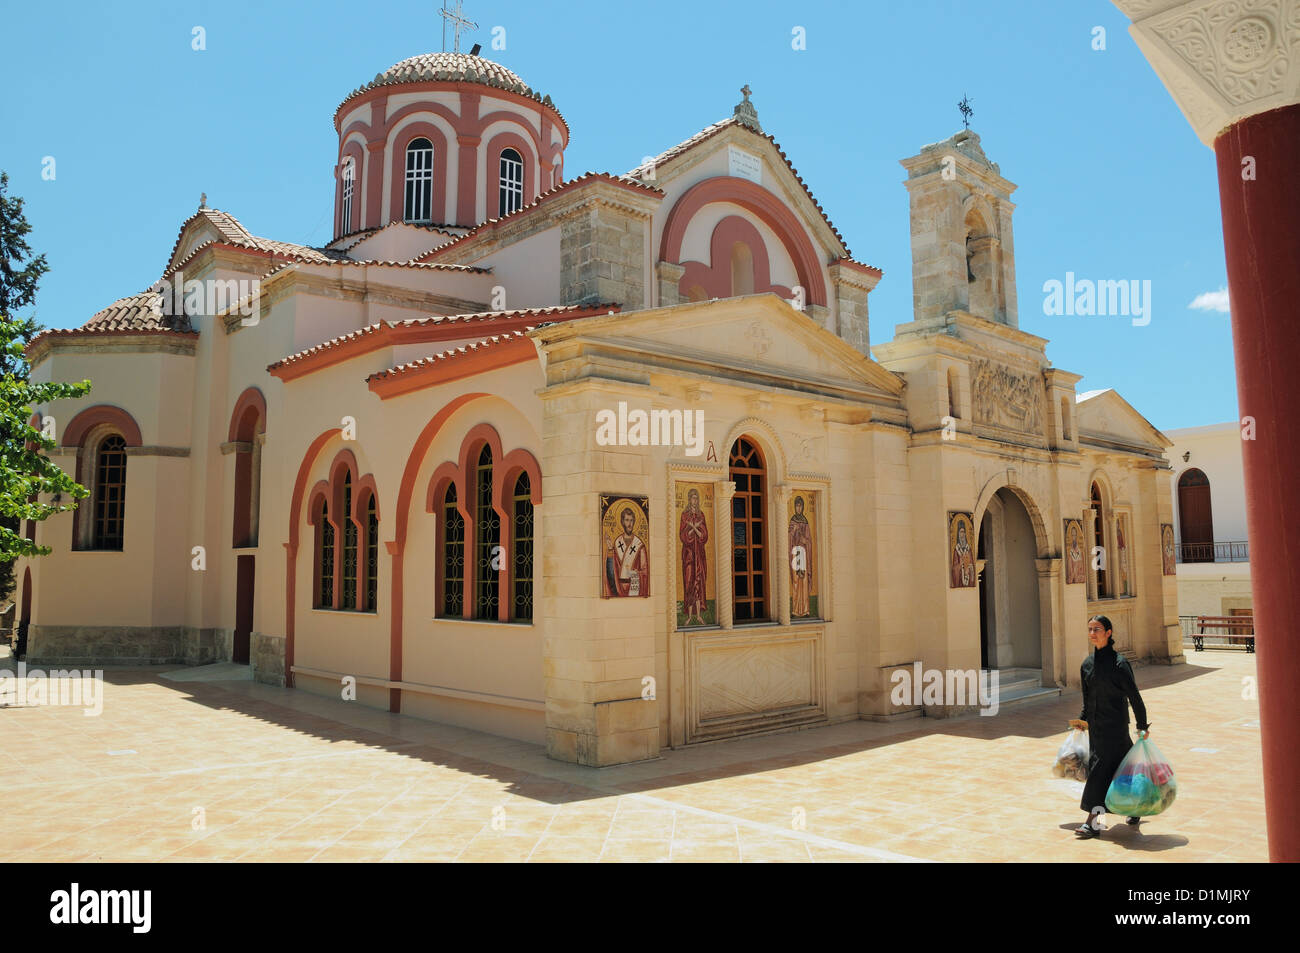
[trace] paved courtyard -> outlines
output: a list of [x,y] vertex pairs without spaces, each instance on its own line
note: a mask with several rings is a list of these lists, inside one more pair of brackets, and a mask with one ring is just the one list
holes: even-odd
[[159,669],[107,669],[102,716],[87,718],[79,707],[0,708],[0,790],[7,822],[0,861],[1038,861],[1267,861],[1257,703],[1242,689],[1256,658],[1237,651],[1190,652],[1187,665],[1136,667],[1156,741],[1178,772],[1179,798],[1169,812],[1133,828],[1114,826],[1099,840],[1076,842],[1081,784],[1049,773],[1068,718],[1078,717],[1079,695],[984,717],[863,722],[671,751],[652,763],[596,770],[552,762],[539,747],[245,681],[168,681]]

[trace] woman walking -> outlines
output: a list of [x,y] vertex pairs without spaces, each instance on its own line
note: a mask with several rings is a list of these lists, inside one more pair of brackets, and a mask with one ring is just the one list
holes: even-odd
[[[1100,837],[1102,819],[1106,812],[1105,798],[1116,771],[1133,744],[1128,732],[1129,718],[1128,708],[1131,703],[1141,738],[1149,735],[1146,709],[1136,685],[1132,669],[1128,660],[1115,651],[1112,622],[1105,616],[1097,615],[1088,620],[1088,637],[1095,649],[1081,664],[1083,703],[1080,719],[1070,720],[1070,726],[1088,731],[1091,751],[1088,775],[1080,806],[1090,816],[1075,832],[1081,839]],[[1139,824],[1139,818],[1131,816],[1126,822],[1131,825]]]

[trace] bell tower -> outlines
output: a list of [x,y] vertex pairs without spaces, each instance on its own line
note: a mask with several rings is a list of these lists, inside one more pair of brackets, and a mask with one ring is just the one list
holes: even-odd
[[1012,231],[1013,204],[1009,198],[1017,186],[1000,175],[998,164],[991,162],[982,150],[978,134],[966,128],[944,141],[924,146],[917,155],[900,161],[909,174],[904,186],[909,190],[914,292],[914,322],[920,326],[943,326],[948,312],[959,311],[1013,328],[1018,328]]

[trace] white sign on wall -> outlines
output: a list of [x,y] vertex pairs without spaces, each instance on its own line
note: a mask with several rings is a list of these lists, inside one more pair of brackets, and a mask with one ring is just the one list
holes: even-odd
[[747,179],[761,185],[762,181],[762,163],[760,157],[733,146],[729,146],[729,175]]

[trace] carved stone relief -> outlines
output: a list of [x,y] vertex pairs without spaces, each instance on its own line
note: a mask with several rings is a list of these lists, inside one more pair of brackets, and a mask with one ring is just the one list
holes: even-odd
[[988,360],[977,360],[972,363],[973,414],[975,422],[1035,434],[1041,433],[1044,410],[1045,390],[1041,376],[1017,372],[1005,366]]

